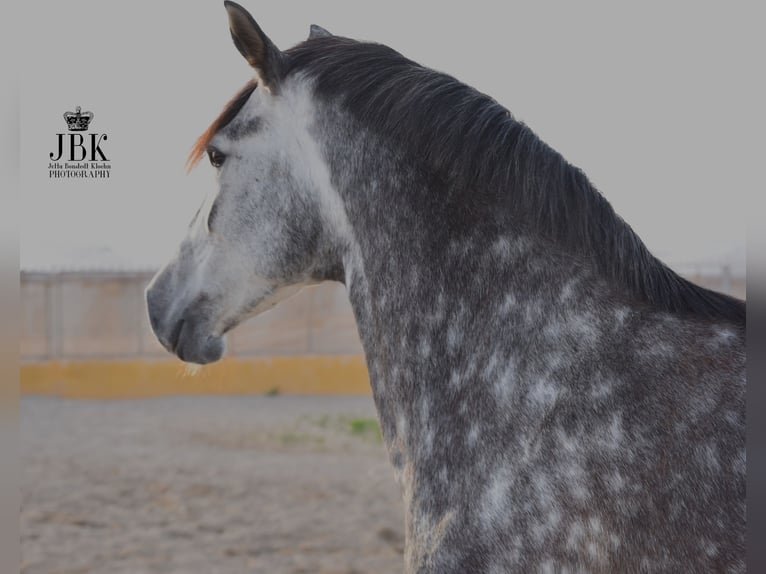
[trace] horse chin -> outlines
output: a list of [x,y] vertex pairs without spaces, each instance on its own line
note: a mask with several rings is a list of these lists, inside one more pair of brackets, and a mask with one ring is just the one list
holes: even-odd
[[176,355],[183,361],[190,364],[203,365],[209,364],[218,361],[223,357],[225,350],[225,340],[223,336],[210,335],[201,337],[185,337],[179,341],[176,351]]

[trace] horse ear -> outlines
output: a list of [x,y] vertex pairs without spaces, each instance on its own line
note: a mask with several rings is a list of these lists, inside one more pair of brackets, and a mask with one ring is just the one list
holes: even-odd
[[281,77],[284,57],[279,50],[265,34],[247,10],[235,2],[226,0],[224,4],[228,14],[230,30],[233,41],[238,50],[255,70],[262,84],[269,89],[275,89]]
[[333,35],[329,31],[322,27],[315,24],[310,25],[310,31],[308,39],[312,39],[320,37],[328,37]]

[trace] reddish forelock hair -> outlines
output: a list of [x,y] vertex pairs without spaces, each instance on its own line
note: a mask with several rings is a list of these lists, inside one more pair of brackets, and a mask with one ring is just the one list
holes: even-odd
[[187,165],[188,171],[191,171],[205,155],[210,142],[217,132],[230,123],[247,101],[252,93],[257,88],[257,80],[251,80],[228,102],[221,113],[206,130],[196,141],[187,159]]

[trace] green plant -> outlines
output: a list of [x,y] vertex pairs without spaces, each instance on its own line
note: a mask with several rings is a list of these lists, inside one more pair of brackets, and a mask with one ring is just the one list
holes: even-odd
[[351,434],[358,436],[369,437],[378,441],[382,441],[382,437],[378,422],[376,419],[357,418],[349,420],[349,426]]

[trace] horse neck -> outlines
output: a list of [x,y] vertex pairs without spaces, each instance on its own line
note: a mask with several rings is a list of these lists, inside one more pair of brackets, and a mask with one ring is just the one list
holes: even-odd
[[[418,243],[418,238],[428,241],[429,229],[424,226],[409,234],[405,232],[366,242],[348,262],[346,273],[349,293],[368,357],[392,367],[416,357],[425,362],[442,361],[451,368],[459,369],[465,366],[460,360],[446,360],[457,347],[474,348],[479,343],[506,354],[521,354],[530,351],[527,343],[535,339],[542,330],[578,320],[581,329],[602,329],[600,317],[618,309],[627,313],[630,307],[588,264],[568,257],[562,252],[551,252],[545,242],[526,235],[478,233],[444,243],[436,236],[432,242]],[[367,232],[375,233],[371,223],[363,226]]]
[[[446,418],[469,408],[472,414],[497,412],[498,394],[510,405],[531,379],[555,365],[565,364],[583,347],[605,346],[611,317],[627,313],[627,307],[585,259],[574,258],[548,240],[529,233],[520,234],[510,219],[504,219],[492,205],[458,204],[454,199],[470,195],[459,191],[446,192],[422,176],[404,171],[385,172],[386,159],[380,156],[373,176],[357,174],[349,179],[343,198],[356,239],[345,260],[346,282],[367,359],[373,393],[379,411],[383,434],[395,465],[428,450],[429,438]],[[526,378],[509,384],[509,378],[523,372]],[[556,345],[559,340],[578,341],[575,345]]]

